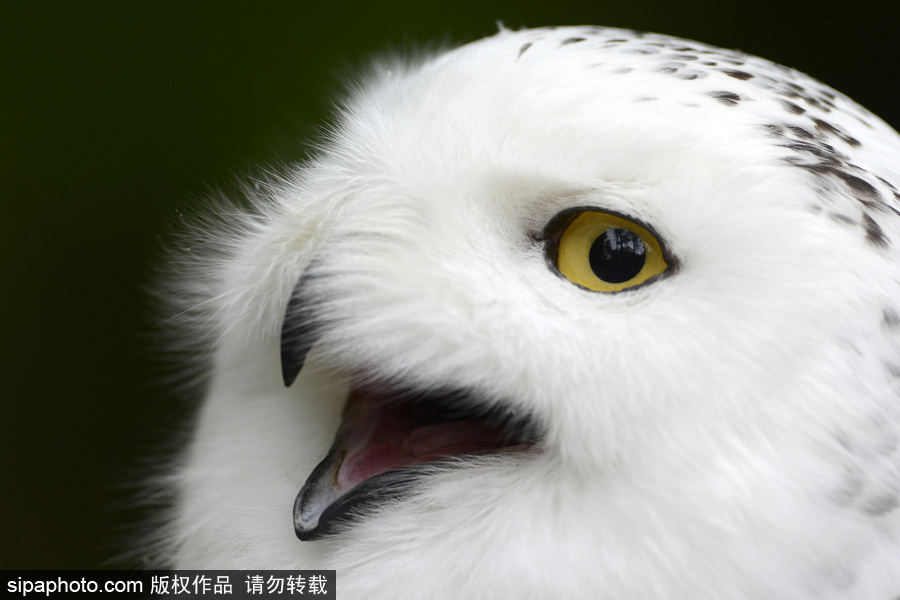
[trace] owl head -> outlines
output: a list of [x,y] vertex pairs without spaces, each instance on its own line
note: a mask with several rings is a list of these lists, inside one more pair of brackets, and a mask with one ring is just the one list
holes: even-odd
[[169,253],[179,334],[203,345],[204,397],[189,446],[171,473],[177,501],[163,544],[171,565],[181,568],[336,568],[341,598],[804,598],[873,597],[900,591],[900,449],[900,208],[900,137],[882,121],[839,93],[800,73],[741,53],[665,36],[609,28],[570,27],[510,31],[412,63],[381,60],[353,85],[313,158],[246,188],[246,209],[220,206]]

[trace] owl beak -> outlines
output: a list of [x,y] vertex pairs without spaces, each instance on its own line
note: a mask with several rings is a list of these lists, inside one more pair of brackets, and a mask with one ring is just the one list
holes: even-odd
[[403,496],[414,482],[413,473],[389,472],[368,479],[354,486],[341,485],[338,478],[346,452],[339,438],[323,461],[313,470],[296,498],[293,509],[294,531],[301,541],[313,541],[337,532],[343,524],[349,522],[368,506],[392,501]]
[[376,383],[368,379],[352,386],[343,411],[342,423],[327,455],[312,472],[297,496],[294,506],[294,528],[300,540],[313,540],[332,533],[375,508],[391,503],[409,493],[438,460],[459,469],[459,458],[479,455],[532,450],[536,449],[536,438],[532,428],[523,423],[497,422],[485,417],[485,411],[470,408],[484,402],[466,391],[420,392],[385,383]]
[[319,529],[320,520],[328,523],[328,519],[322,519],[323,513],[337,501],[347,490],[341,490],[337,484],[335,476],[339,469],[343,453],[339,448],[340,444],[336,442],[324,460],[314,469],[301,489],[295,501],[293,511],[294,528],[298,538],[304,541],[316,539],[327,533]]
[[287,306],[282,324],[280,350],[283,380],[286,387],[290,387],[302,369],[308,353],[318,337],[315,315],[311,307],[311,303],[304,293],[312,277],[307,273],[301,277],[293,290]]
[[[397,450],[383,437],[381,411],[376,409],[358,392],[352,391],[344,408],[342,424],[327,455],[310,474],[295,500],[293,514],[295,532],[299,540],[310,541],[336,532],[338,524],[351,519],[363,506],[390,501],[402,495],[413,480],[412,474],[390,470],[395,465],[386,463],[383,455],[396,455]],[[370,459],[365,463],[360,458],[373,443],[378,447],[380,462]]]

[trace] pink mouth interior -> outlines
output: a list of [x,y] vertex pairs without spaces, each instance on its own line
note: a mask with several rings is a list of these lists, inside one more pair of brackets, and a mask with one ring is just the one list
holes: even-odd
[[438,412],[423,405],[391,401],[391,397],[377,389],[364,387],[352,390],[345,406],[341,435],[344,457],[335,475],[334,482],[341,489],[348,490],[368,478],[403,467],[455,456],[518,448],[523,442],[514,440],[508,431],[482,420],[469,418],[457,420],[448,420]]

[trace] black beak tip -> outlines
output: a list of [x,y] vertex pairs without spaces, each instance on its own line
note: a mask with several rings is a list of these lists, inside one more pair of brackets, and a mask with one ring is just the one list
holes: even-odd
[[307,278],[301,277],[294,289],[287,305],[282,325],[280,344],[280,352],[283,380],[286,387],[291,387],[303,367],[308,353],[318,336],[318,328],[315,323],[315,316],[308,301],[301,292],[304,288]]

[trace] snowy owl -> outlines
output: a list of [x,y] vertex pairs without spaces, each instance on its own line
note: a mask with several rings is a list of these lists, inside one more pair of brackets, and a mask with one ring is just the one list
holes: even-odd
[[169,253],[175,326],[201,359],[203,397],[189,445],[171,472],[175,508],[156,549],[168,567],[204,569],[337,569],[338,597],[346,599],[896,599],[900,589],[900,135],[842,94],[798,72],[743,53],[660,35],[595,26],[500,31],[492,37],[421,59],[380,61],[352,87],[313,158],[246,187],[246,209],[219,206],[216,217],[203,219]]

